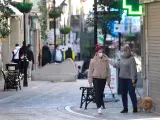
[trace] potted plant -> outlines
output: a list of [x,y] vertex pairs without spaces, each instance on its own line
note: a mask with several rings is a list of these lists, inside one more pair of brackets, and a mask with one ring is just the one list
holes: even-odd
[[11,32],[10,27],[7,22],[8,21],[3,19],[3,21],[1,17],[1,19],[0,22],[1,20],[0,25],[0,36],[2,41],[5,41],[7,37],[8,37]]
[[53,8],[49,10],[49,18],[55,18],[55,19],[61,16],[62,12],[62,10],[58,8],[53,9],[55,8]]
[[1,17],[8,19],[10,17],[12,17],[10,16],[15,14],[15,12],[13,10],[8,7],[4,7],[0,8],[1,13]]
[[1,39],[3,42],[7,40],[6,39],[9,35],[11,31],[9,30],[11,29],[8,28],[0,30],[1,38]]
[[7,40],[6,39],[9,35],[11,31],[10,30],[9,28],[5,28],[0,30],[1,38],[1,39],[3,42]]
[[16,7],[20,12],[25,13],[29,13],[31,11],[33,4],[32,2],[13,2],[12,5]]
[[65,27],[60,29],[61,34],[69,34],[71,30],[71,28],[69,27]]

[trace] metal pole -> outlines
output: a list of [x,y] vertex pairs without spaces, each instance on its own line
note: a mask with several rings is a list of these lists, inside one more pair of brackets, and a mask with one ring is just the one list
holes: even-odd
[[[54,18],[54,43],[56,46],[56,18]],[[54,4],[53,8],[54,6],[54,12],[55,10],[55,4],[56,4],[55,0],[53,0],[53,6]]]
[[[64,47],[66,44],[66,34],[64,34]],[[65,17],[64,19],[64,29],[65,27]]]
[[[121,49],[121,33],[119,31],[119,52]],[[119,18],[119,23],[120,25],[121,21]],[[119,10],[120,10],[120,9],[119,8]]]
[[94,45],[98,44],[97,43],[97,0],[94,0]]
[[[57,43],[56,42],[56,19],[55,17],[53,22],[54,26],[54,45],[56,46]],[[53,0],[53,8],[55,12],[55,9],[56,5],[55,7],[56,2],[57,1]],[[56,58],[56,53],[55,51],[54,58],[55,60]],[[56,47],[55,48],[54,46],[54,48],[56,52]]]
[[[118,94],[121,94],[121,89],[120,82],[120,78],[118,77]],[[121,13],[121,8],[120,10],[121,6],[120,1],[119,2],[119,21],[118,21],[120,25],[121,21],[121,17],[120,15]],[[119,31],[119,51],[121,51],[121,33]],[[118,75],[119,77],[119,74],[120,70],[118,68]]]
[[[24,77],[23,86],[26,87],[28,86],[27,75],[27,62],[26,49],[26,13],[23,14],[24,24],[24,49],[25,47],[24,52],[24,66],[23,64],[24,70]],[[22,1],[25,2],[25,1],[26,0]]]

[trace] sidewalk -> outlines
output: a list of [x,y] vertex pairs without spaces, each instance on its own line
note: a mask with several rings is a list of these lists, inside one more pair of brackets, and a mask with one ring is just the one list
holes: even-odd
[[8,97],[12,96],[16,94],[19,94],[19,92],[23,92],[27,90],[25,89],[34,89],[39,87],[43,85],[44,84],[49,83],[44,81],[40,82],[30,82],[32,81],[28,80],[28,87],[23,87],[23,81],[19,81],[21,82],[21,91],[19,88],[16,92],[16,89],[11,89],[4,91],[3,92],[4,84],[4,80],[0,80],[0,100],[5,98]]
[[[94,103],[90,103],[87,110],[84,110],[84,107],[80,109],[79,107],[80,103],[80,98],[81,92],[79,89],[80,86],[84,86],[88,84],[86,80],[79,80],[76,82],[71,82],[63,83],[65,82],[59,83],[54,83],[45,81],[38,82],[40,81],[29,81],[28,87],[22,87],[22,90],[17,91],[13,89],[5,92],[3,92],[3,81],[0,81],[0,119],[3,120],[58,120],[111,120],[160,120],[160,116],[159,114],[151,113],[146,113],[140,112],[142,113],[133,114],[132,111],[131,102],[129,102],[129,113],[127,114],[121,114],[120,112],[122,109],[122,105],[121,101],[114,103],[116,102],[111,102],[105,103],[106,109],[102,110],[103,114],[98,116],[96,106]],[[71,109],[74,112],[65,111],[67,110],[63,108],[66,108],[68,106],[72,106]],[[120,96],[115,97],[121,100]]]
[[115,96],[121,101],[117,102],[110,102],[106,103],[105,101],[105,105],[106,109],[102,109],[102,115],[99,115],[97,112],[96,105],[94,103],[90,103],[88,106],[87,110],[84,109],[84,105],[83,104],[83,108],[79,108],[79,106],[73,107],[70,108],[75,112],[85,115],[89,116],[90,117],[94,117],[95,119],[110,120],[160,120],[160,114],[152,113],[146,113],[142,112],[136,113],[132,113],[132,107],[130,99],[129,100],[129,112],[127,114],[123,114],[119,112],[123,109],[122,104],[121,97],[119,96]]

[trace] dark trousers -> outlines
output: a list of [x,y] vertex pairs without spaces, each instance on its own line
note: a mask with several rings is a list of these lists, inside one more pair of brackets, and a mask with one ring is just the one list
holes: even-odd
[[80,60],[80,53],[77,54],[78,60],[79,62]]
[[95,96],[97,108],[99,108],[104,105],[103,98],[104,89],[106,84],[106,79],[93,79],[93,83],[95,92]]
[[15,59],[13,60],[11,61],[18,64],[19,63],[19,59]]
[[131,79],[120,79],[121,85],[121,93],[123,106],[125,109],[128,108],[128,91],[132,102],[133,108],[137,108],[137,99],[135,91],[135,87],[133,87],[133,84]]
[[56,61],[56,63],[61,63],[61,61]]

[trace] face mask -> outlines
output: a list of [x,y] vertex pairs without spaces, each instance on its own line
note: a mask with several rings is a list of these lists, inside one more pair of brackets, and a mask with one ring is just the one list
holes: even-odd
[[98,53],[98,56],[101,58],[103,55],[103,53]]
[[122,51],[121,53],[121,57],[125,57],[125,55]]

